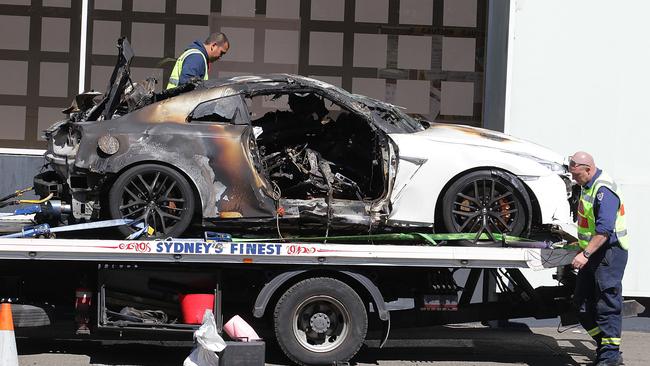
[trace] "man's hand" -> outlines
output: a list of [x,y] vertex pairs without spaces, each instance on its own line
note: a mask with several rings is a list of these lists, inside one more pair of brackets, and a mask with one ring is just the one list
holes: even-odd
[[587,251],[593,255],[608,239],[608,236],[605,234],[601,234],[597,233],[592,236],[586,248],[575,256],[572,262],[572,267],[579,270],[585,266],[588,262],[588,258],[584,256],[584,251]]
[[589,259],[584,256],[583,252],[579,252],[574,258],[572,262],[572,267],[579,270],[581,269],[587,264],[588,260]]

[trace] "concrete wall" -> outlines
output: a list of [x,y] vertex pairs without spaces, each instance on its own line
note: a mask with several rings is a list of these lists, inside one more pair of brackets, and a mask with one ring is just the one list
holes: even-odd
[[534,141],[567,155],[581,149],[593,153],[598,166],[608,171],[622,186],[625,196],[625,206],[632,247],[624,281],[624,294],[628,296],[650,296],[650,265],[650,248],[644,240],[646,214],[643,208],[650,206],[650,175],[647,168],[646,147],[650,133],[650,110],[648,104],[650,41],[647,30],[647,15],[650,11],[650,2],[639,0],[617,2],[586,0],[565,1],[559,0],[512,0],[511,5],[505,132]]

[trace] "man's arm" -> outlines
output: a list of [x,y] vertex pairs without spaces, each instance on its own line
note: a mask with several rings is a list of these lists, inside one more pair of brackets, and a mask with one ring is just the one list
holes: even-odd
[[595,224],[595,231],[599,234],[607,234],[610,238],[615,236],[616,230],[615,232],[617,213],[620,206],[620,200],[608,187],[600,187],[597,193],[594,204]]
[[585,252],[588,252],[590,257],[594,253],[604,244],[609,240],[609,236],[605,234],[600,234],[596,233],[598,234],[593,235],[584,251],[581,252],[576,255],[573,260],[572,263],[573,268],[580,269],[586,265],[589,259],[585,256]]

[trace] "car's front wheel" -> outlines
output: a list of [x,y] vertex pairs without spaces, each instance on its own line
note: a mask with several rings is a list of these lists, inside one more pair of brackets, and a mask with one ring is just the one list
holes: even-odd
[[[189,226],[193,217],[195,206],[195,199],[191,185],[184,176],[172,168],[166,166],[154,164],[144,164],[132,167],[119,176],[109,191],[109,209],[111,217],[115,219],[131,219],[143,222],[155,230],[154,236],[161,237],[180,236]],[[123,225],[120,230],[125,236],[133,232],[132,228]]]
[[[467,174],[459,178],[448,188],[443,197],[442,208],[442,216],[444,227],[448,233],[475,233],[477,238],[480,234],[499,234],[503,233],[514,236],[519,236],[526,232],[529,224],[530,198],[522,184],[518,182],[517,178],[506,172],[495,172],[488,170],[479,170]],[[460,245],[500,245],[493,240],[465,240],[455,242]]]

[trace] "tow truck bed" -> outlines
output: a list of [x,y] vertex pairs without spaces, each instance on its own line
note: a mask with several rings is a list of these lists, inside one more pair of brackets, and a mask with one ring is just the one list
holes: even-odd
[[462,247],[446,246],[397,245],[321,244],[298,242],[281,243],[273,242],[235,242],[198,239],[136,240],[61,239],[44,239],[2,238],[0,242],[0,259],[16,259],[80,261],[155,262],[166,263],[174,262],[191,263],[240,263],[271,264],[371,266],[436,267],[461,268],[526,268],[539,269],[556,267],[570,264],[575,252],[563,249]]
[[[53,336],[46,329],[64,329],[56,337],[140,339],[190,339],[190,332],[199,326],[185,323],[179,304],[184,294],[210,294],[214,296],[213,309],[219,329],[227,318],[239,313],[264,333],[262,337],[275,339],[289,358],[300,364],[344,362],[354,356],[367,336],[379,337],[384,344],[392,326],[407,327],[425,323],[431,325],[527,316],[552,317],[570,312],[571,272],[557,272],[558,287],[533,288],[521,273],[520,268],[540,269],[566,266],[576,254],[572,250],[531,248],[438,246],[389,243],[376,245],[328,243],[228,240],[218,239],[127,240],[15,238],[0,238],[0,298],[12,299],[22,335],[30,337]],[[166,314],[174,322],[150,323],[125,320],[115,316],[129,307]],[[336,354],[319,352],[330,343],[335,345]],[[291,319],[308,319],[298,329]],[[482,287],[482,301],[476,302],[475,297]],[[307,336],[311,343],[299,343]]]

